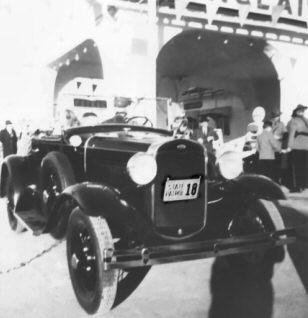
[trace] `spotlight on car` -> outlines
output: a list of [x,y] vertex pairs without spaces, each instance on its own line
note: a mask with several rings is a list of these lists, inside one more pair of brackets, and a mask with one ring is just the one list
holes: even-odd
[[227,151],[223,153],[217,158],[216,163],[218,164],[219,170],[221,174],[224,178],[229,180],[238,177],[243,171],[243,161],[240,153],[235,151]]
[[151,182],[155,177],[157,173],[157,166],[156,161],[153,156],[146,153],[139,152],[132,156],[129,160],[127,164],[127,169],[128,173],[133,181],[137,184],[140,185],[145,185]]

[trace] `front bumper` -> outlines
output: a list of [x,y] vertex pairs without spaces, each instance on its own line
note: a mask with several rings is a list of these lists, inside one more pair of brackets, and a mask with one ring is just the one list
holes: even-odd
[[220,239],[194,242],[177,243],[168,245],[145,247],[141,247],[123,250],[109,249],[104,249],[104,270],[113,269],[120,269],[153,265],[200,259],[220,256],[233,254],[246,253],[262,249],[266,249],[289,244],[295,242],[297,235],[294,228],[277,231],[253,235]]

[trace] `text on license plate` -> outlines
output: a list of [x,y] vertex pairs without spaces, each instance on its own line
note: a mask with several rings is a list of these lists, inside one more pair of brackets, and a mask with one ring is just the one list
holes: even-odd
[[166,202],[170,201],[189,200],[196,199],[198,195],[200,183],[200,177],[195,179],[171,180],[167,179],[165,187],[163,201]]

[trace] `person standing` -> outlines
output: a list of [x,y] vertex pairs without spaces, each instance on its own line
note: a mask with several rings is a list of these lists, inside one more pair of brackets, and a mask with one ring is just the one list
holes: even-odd
[[64,129],[66,129],[74,127],[80,126],[80,122],[74,112],[70,109],[65,109],[65,116]]
[[[189,126],[189,123],[187,117],[179,118],[181,117],[177,118],[173,126],[175,139],[176,138],[190,139],[191,137],[192,132]],[[177,121],[179,122],[176,122]]]
[[263,126],[263,130],[261,134],[257,136],[257,148],[259,161],[258,162],[258,167],[259,173],[268,177],[272,179],[274,178],[274,172],[275,152],[280,151],[280,146],[278,142],[275,138],[272,129],[272,121],[265,121]]
[[247,151],[251,151],[251,154],[244,159],[244,171],[248,173],[258,173],[258,154],[256,153],[256,149],[257,145],[256,144],[257,136],[261,134],[263,130],[264,121],[265,115],[265,109],[261,106],[256,106],[252,112],[252,116],[253,122],[249,123],[247,127],[248,132],[246,135],[247,140],[246,141],[243,150]]
[[270,116],[272,124],[272,131],[274,135],[275,139],[276,139],[281,143],[283,136],[286,131],[286,127],[284,123],[282,122],[280,117],[282,113],[279,111],[272,111]]
[[[282,147],[282,142],[285,134],[287,130],[285,124],[281,121],[280,117],[282,113],[281,112],[276,110],[277,111],[272,111],[271,114],[270,119],[272,123],[272,131],[276,140],[277,140],[280,146],[280,150]],[[280,152],[275,152],[275,157],[274,168],[273,173],[274,173],[273,177],[274,181],[280,184],[281,184],[282,180],[282,157]]]
[[195,129],[193,135],[192,133],[192,138],[202,144],[207,149],[209,153],[214,153],[213,141],[218,139],[218,136],[214,129],[209,125],[209,118],[207,117],[200,117],[198,127]]
[[11,120],[6,120],[5,123],[5,128],[0,131],[0,142],[2,143],[3,157],[4,158],[11,154],[16,154],[17,152],[17,136],[12,124]]
[[308,119],[304,117],[305,111],[308,107],[303,105],[299,104],[293,111],[291,119],[287,125],[288,133],[288,148],[291,152],[292,164],[292,180],[293,186],[291,190],[293,192],[299,192],[308,187]]
[[215,164],[216,160],[215,154],[215,150],[213,146],[213,141],[218,139],[218,137],[215,131],[212,127],[209,126],[209,118],[207,117],[200,117],[199,121],[199,125],[192,135],[192,139],[197,141],[198,142],[203,145],[203,147],[207,150],[208,162],[208,175],[209,179],[214,179],[217,175]]

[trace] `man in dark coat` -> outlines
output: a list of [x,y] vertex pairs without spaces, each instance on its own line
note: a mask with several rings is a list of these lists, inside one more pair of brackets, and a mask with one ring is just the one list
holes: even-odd
[[299,192],[308,187],[308,162],[307,164],[308,156],[308,120],[305,116],[305,112],[308,108],[308,107],[300,104],[293,110],[292,117],[287,126],[288,132],[288,149],[286,150],[291,150],[292,171],[293,181],[293,188],[290,190],[293,192]]
[[207,117],[201,117],[199,120],[199,126],[194,132],[192,135],[192,139],[196,140],[206,148],[208,157],[208,175],[209,179],[214,179],[217,175],[217,173],[215,165],[216,159],[215,154],[215,150],[213,146],[213,141],[218,139],[218,135],[217,134],[213,128],[209,126],[209,118]]
[[214,153],[213,142],[213,141],[218,139],[218,136],[213,127],[209,126],[209,118],[207,117],[201,117],[199,120],[199,126],[196,130],[195,128],[192,138],[202,144],[210,153]]
[[3,158],[11,154],[16,154],[17,152],[17,136],[15,130],[13,129],[12,122],[8,120],[4,123],[6,127],[2,130],[0,132],[0,141],[2,144],[3,154]]

